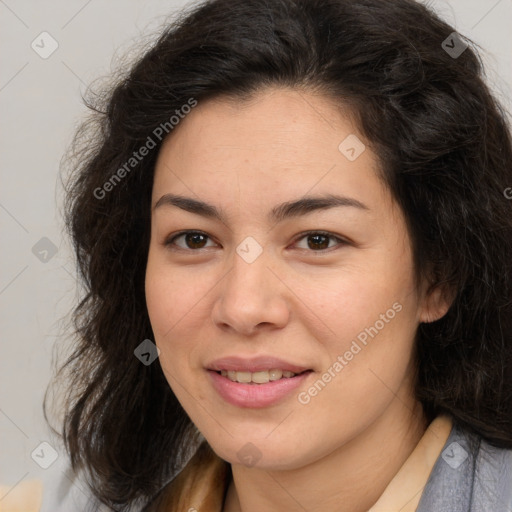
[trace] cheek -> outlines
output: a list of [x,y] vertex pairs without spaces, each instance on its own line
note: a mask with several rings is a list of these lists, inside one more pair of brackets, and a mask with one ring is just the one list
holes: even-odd
[[[377,297],[375,292],[368,295],[369,302],[363,305],[355,300],[356,294],[352,302],[345,298],[342,311],[327,321],[336,334],[323,341],[329,355],[319,379],[324,378],[330,382],[323,388],[322,384],[304,390],[311,398],[312,402],[307,407],[310,413],[314,410],[316,415],[324,420],[334,435],[338,425],[355,420],[369,425],[389,405],[401,387],[411,368],[415,329],[414,304],[383,294]],[[333,409],[332,403],[340,405]]]
[[150,251],[146,273],[145,289],[148,312],[155,336],[161,343],[173,331],[175,326],[187,321],[189,315],[199,302],[208,293],[208,281],[200,278],[200,276],[188,269],[178,270],[165,262],[165,257],[157,255],[152,256]]
[[343,368],[340,373],[341,378],[337,383],[337,390],[333,393],[339,393],[347,402],[357,408],[360,400],[372,402],[376,404],[387,401],[398,389],[411,368],[415,335],[417,324],[415,320],[415,302],[402,298],[395,300],[399,295],[390,296],[383,294],[378,297],[373,296],[373,302],[360,309],[355,305],[347,306],[346,317],[340,314],[338,322],[339,332],[338,342],[330,347],[330,353],[335,356],[331,360],[340,362]]
[[417,324],[417,299],[413,291],[412,279],[403,272],[385,272],[385,268],[376,265],[373,272],[355,267],[342,269],[335,280],[316,277],[301,283],[300,296],[307,297],[308,309],[313,310],[318,319],[315,338],[320,341],[326,354],[324,371],[337,376],[329,386],[330,391],[317,401],[327,407],[330,400],[338,399],[348,407],[357,408],[361,400],[370,401],[372,396],[377,402],[387,397],[381,397],[381,392],[386,393],[386,386],[396,390],[409,368]]
[[[382,273],[372,273],[364,269],[355,268],[351,269],[344,268],[335,274],[334,280],[333,273],[322,276],[316,275],[306,279],[302,276],[297,282],[294,292],[323,325],[329,338],[348,341],[359,333],[379,322],[378,327],[382,324],[381,316],[383,313],[386,329],[395,321],[395,317],[401,319],[414,313],[415,304],[409,280],[392,278],[383,279]],[[394,303],[398,304],[393,308]]]
[[157,257],[152,257],[150,252],[146,273],[145,289],[146,297],[146,303],[155,342],[160,351],[160,364],[169,383],[173,388],[173,382],[170,376],[174,375],[180,369],[174,365],[177,359],[183,360],[179,355],[185,348],[184,344],[177,335],[181,319],[185,318],[193,303],[193,298],[189,293],[190,287],[184,287],[179,278],[167,268],[165,264],[160,263]]
[[183,361],[187,351],[187,342],[179,335],[179,329],[183,320],[193,304],[193,297],[189,295],[174,272],[171,278],[171,271],[149,255],[147,266],[145,288],[147,308],[154,337],[154,341],[160,351],[159,362],[167,382],[175,394],[179,397],[180,387],[179,383],[186,377],[181,373],[186,365]]
[[156,251],[152,254],[150,250],[146,272],[145,290],[147,308],[156,344],[160,351],[160,364],[169,383],[179,397],[180,387],[172,377],[177,376],[183,382],[190,378],[190,369],[197,367],[202,344],[197,341],[206,338],[201,333],[207,324],[209,317],[209,310],[206,302],[217,279],[206,270],[202,272],[185,267],[179,268],[170,265],[165,256]]

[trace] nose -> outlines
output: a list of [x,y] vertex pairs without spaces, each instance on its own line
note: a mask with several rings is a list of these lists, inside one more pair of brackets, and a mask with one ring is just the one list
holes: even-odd
[[245,336],[251,336],[263,330],[270,330],[282,328],[288,323],[290,316],[288,290],[276,271],[269,267],[269,259],[264,251],[253,263],[248,263],[235,252],[233,256],[231,269],[225,276],[216,288],[217,294],[212,311],[212,321],[220,328],[226,331],[232,331]]

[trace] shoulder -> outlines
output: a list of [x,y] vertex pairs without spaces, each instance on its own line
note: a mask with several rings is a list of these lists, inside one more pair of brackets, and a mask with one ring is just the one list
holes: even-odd
[[512,510],[512,450],[503,449],[492,446],[487,441],[482,440],[480,446],[475,462],[475,473],[473,481],[474,486],[473,491],[473,501],[472,505],[475,510],[486,510],[482,507],[488,504],[494,504],[492,510],[508,512]]
[[425,487],[416,512],[479,512],[483,511],[504,512],[512,512],[512,450],[492,446],[483,438],[467,431],[454,423],[450,436],[436,462]]

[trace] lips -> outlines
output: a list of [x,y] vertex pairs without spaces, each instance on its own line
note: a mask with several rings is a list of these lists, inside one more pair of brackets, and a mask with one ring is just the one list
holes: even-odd
[[263,355],[256,357],[249,357],[245,358],[238,356],[230,356],[214,360],[206,365],[206,369],[218,372],[224,370],[242,372],[249,372],[253,373],[261,371],[267,371],[273,369],[279,369],[285,371],[289,371],[298,374],[312,369],[295,364],[276,357]]
[[222,400],[236,407],[258,409],[277,405],[286,399],[291,400],[298,388],[306,383],[313,373],[312,371],[305,371],[290,378],[283,378],[273,381],[259,384],[255,383],[242,383],[231,380],[213,370],[208,370],[207,373],[209,380],[213,388]]

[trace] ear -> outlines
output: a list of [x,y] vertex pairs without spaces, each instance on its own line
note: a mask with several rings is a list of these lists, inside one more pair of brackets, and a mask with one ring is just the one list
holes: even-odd
[[445,284],[441,284],[434,287],[430,287],[427,291],[424,296],[420,314],[420,322],[427,323],[432,323],[442,318],[447,313],[455,298],[455,292],[452,288]]

